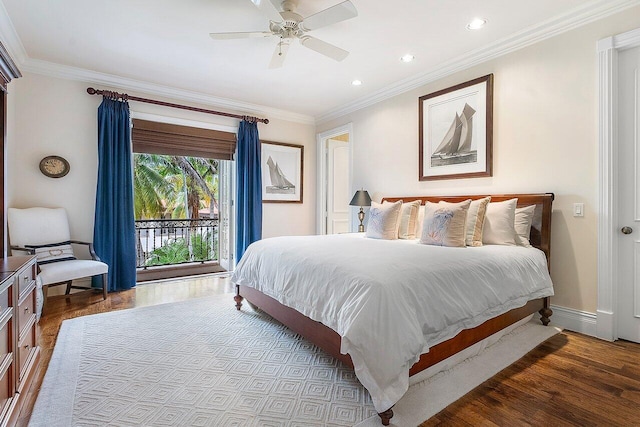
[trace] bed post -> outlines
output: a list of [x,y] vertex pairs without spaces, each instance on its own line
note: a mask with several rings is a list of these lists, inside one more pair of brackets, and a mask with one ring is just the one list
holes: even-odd
[[545,299],[544,297],[544,306],[540,311],[539,309],[539,314],[542,315],[540,319],[544,326],[547,326],[550,322],[550,318],[553,313],[553,312],[550,308],[550,297],[546,297]]
[[234,301],[236,302],[236,306],[237,310],[240,310],[242,306],[243,297],[240,294],[240,285],[238,284],[236,284],[236,294],[234,297]]
[[390,425],[390,420],[393,416],[394,414],[391,407],[389,409],[383,412],[379,413],[378,414],[381,419],[382,424],[386,426]]

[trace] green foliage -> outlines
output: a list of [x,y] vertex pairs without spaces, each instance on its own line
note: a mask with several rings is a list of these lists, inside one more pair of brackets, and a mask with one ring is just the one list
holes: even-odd
[[173,240],[168,240],[166,244],[159,248],[154,249],[151,253],[149,258],[146,263],[147,266],[154,266],[172,264],[177,264],[189,261],[189,252],[184,238],[181,238]]
[[146,264],[148,266],[154,266],[176,264],[191,262],[206,261],[215,259],[215,251],[212,247],[213,241],[213,237],[209,231],[203,235],[195,234],[190,237],[193,257],[189,255],[189,246],[186,238],[169,239],[162,247],[154,249],[150,254]]
[[168,214],[174,219],[187,218],[198,218],[198,210],[205,208],[212,208],[217,206],[218,181],[218,160],[179,156],[169,156],[135,153],[134,158],[134,206],[136,219],[159,219]]
[[213,241],[213,237],[209,231],[203,235],[197,234],[192,237],[192,243],[193,261],[203,261],[210,260],[215,258],[215,253],[214,248],[212,248]]

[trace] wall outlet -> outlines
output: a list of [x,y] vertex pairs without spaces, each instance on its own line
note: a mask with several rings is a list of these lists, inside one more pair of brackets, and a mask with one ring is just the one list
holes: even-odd
[[584,215],[584,203],[574,203],[573,206],[573,216],[576,217],[583,217]]

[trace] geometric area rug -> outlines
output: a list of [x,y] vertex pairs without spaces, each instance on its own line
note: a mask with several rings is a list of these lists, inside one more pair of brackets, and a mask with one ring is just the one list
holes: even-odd
[[[264,426],[381,426],[368,394],[350,369],[263,313],[254,311],[245,303],[242,312],[236,310],[230,293],[180,302],[104,313],[67,320],[63,323],[29,423],[30,426]],[[473,358],[412,386],[394,408],[393,425],[417,425],[515,361],[558,331],[554,328],[544,327],[531,322],[518,328]],[[504,360],[491,352],[495,347],[501,355],[508,353]],[[477,357],[486,357],[487,361],[473,362]]]

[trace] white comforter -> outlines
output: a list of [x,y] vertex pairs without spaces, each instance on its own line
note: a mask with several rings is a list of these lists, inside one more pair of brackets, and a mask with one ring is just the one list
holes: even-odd
[[422,245],[414,241],[393,241],[369,239],[360,234],[284,237],[265,239],[250,245],[231,278],[234,283],[253,287],[336,331],[342,337],[341,352],[350,354],[358,378],[369,391],[377,411],[382,412],[395,404],[408,390],[408,370],[431,346],[453,337],[461,330],[474,327],[493,317],[514,308],[522,306],[529,300],[554,295],[544,253],[534,248],[489,245],[476,248],[453,248]]

